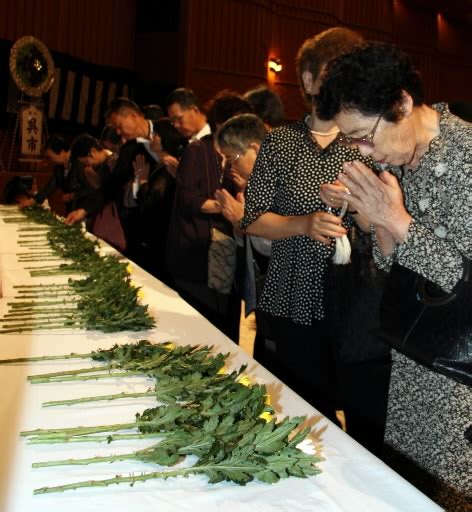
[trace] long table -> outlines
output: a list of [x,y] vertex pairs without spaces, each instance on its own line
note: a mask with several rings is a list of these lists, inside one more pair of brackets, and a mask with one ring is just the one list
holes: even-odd
[[[0,366],[0,512],[127,512],[131,510],[142,512],[219,512],[223,510],[268,512],[357,511],[381,512],[385,511],[426,512],[441,509],[322,415],[233,343],[169,288],[133,264],[133,280],[144,289],[144,298],[157,322],[156,329],[142,333],[106,334],[65,329],[16,334],[0,334],[0,359],[84,352],[145,338],[155,342],[172,341],[178,344],[213,345],[215,352],[230,353],[229,364],[233,370],[244,364],[252,381],[266,384],[279,418],[305,415],[312,428],[311,447],[325,459],[319,463],[322,474],[307,479],[289,478],[272,485],[254,481],[244,486],[226,482],[210,485],[204,475],[116,486],[33,496],[33,489],[91,479],[101,479],[156,470],[152,465],[130,461],[89,465],[32,469],[32,462],[125,453],[153,444],[152,440],[119,441],[111,444],[85,443],[62,445],[30,445],[19,435],[19,431],[48,427],[87,426],[132,421],[135,414],[155,405],[153,399],[143,398],[46,408],[41,405],[45,401],[122,392],[139,392],[149,388],[153,382],[143,377],[94,381],[32,385],[25,380],[28,375],[90,366],[90,361],[58,361]],[[31,278],[15,255],[19,251],[17,225],[5,224],[0,212],[0,319],[6,311],[6,303],[14,296],[14,284],[58,282],[58,278]],[[112,250],[103,243],[103,250]]]

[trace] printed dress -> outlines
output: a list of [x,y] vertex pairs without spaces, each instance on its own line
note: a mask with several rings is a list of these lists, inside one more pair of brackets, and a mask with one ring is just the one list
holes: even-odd
[[[389,394],[387,424],[385,437],[386,461],[413,483],[448,510],[461,511],[472,510],[472,443],[466,439],[465,433],[472,423],[472,388],[432,371],[393,350],[393,362]],[[399,178],[403,191],[406,208],[413,217],[405,242],[398,245],[392,257],[382,258],[377,246],[373,251],[380,268],[388,269],[393,260],[433,281],[447,291],[451,290],[462,275],[462,255],[472,259],[472,125],[451,114],[445,103],[432,106],[440,113],[440,134],[431,143],[416,169],[402,172],[399,168],[391,170]]]

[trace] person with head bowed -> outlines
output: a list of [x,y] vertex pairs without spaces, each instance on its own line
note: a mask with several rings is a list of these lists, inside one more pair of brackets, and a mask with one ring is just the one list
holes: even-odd
[[345,236],[353,222],[350,216],[340,217],[341,209],[330,211],[320,197],[320,184],[334,181],[341,170],[343,162],[362,157],[356,149],[337,144],[339,130],[334,121],[321,120],[317,115],[315,98],[323,80],[326,66],[334,58],[345,53],[363,40],[359,34],[344,28],[332,28],[306,40],[299,50],[296,61],[297,73],[303,94],[311,111],[299,122],[275,129],[268,134],[260,147],[254,167],[246,188],[245,213],[240,227],[249,234],[273,240],[270,261],[264,286],[258,306],[261,313],[265,342],[259,353],[259,361],[288,385],[330,419],[336,421],[336,410],[339,406],[338,381],[328,310],[327,295],[332,295],[326,279],[335,249],[333,239]]
[[[345,162],[338,183],[323,186],[324,199],[334,208],[346,199],[371,227],[374,240],[374,255],[379,266],[390,272],[391,285],[398,289],[404,276],[414,274],[416,282],[425,282],[438,299],[452,291],[458,297],[467,284],[462,279],[472,256],[472,172],[472,125],[451,114],[446,103],[427,105],[424,100],[420,75],[404,52],[389,44],[372,42],[358,47],[330,65],[316,101],[318,117],[335,122],[341,131],[342,142],[350,146],[357,146],[361,154],[374,160],[372,167],[356,159]],[[456,328],[469,330],[460,334],[468,340],[459,373],[425,361],[433,347],[433,332],[424,352],[413,356],[406,347],[394,349],[385,440],[387,462],[448,510],[466,511],[471,504],[470,464],[472,457],[470,434],[472,399],[471,379],[470,306],[469,313],[462,316],[464,325],[438,325],[437,331],[450,328],[449,343],[454,345]],[[381,332],[388,328],[389,316],[401,311],[396,323],[405,322],[410,312],[401,306],[407,299],[406,295],[383,313]],[[426,304],[426,295],[416,295]],[[390,292],[384,295],[384,302],[390,298]]]
[[[241,310],[240,298],[232,285],[230,291],[217,288],[211,282],[211,269],[209,265],[209,250],[214,229],[229,240],[232,235],[232,226],[221,213],[221,205],[215,197],[215,192],[222,187],[233,192],[234,186],[229,173],[230,169],[215,148],[214,137],[219,127],[229,118],[240,113],[252,112],[252,106],[238,94],[227,90],[218,93],[211,101],[207,110],[209,125],[213,133],[190,141],[183,152],[176,172],[174,201],[170,217],[166,251],[168,268],[175,288],[183,298],[230,338],[237,343],[239,339],[239,325]],[[175,128],[183,135],[188,117],[193,118],[197,111],[178,114],[171,109],[175,102],[168,107],[169,119]],[[185,116],[177,121],[171,117],[181,115]]]
[[264,345],[264,339],[261,322],[256,307],[267,271],[272,241],[256,236],[244,234],[239,228],[239,224],[244,215],[244,194],[248,180],[252,172],[259,150],[268,131],[266,125],[262,119],[254,114],[240,114],[229,119],[221,126],[217,133],[217,142],[218,150],[223,156],[227,165],[231,167],[230,173],[237,190],[236,198],[223,188],[216,191],[215,196],[221,206],[221,212],[224,217],[233,224],[233,233],[238,245],[238,271],[236,275],[236,284],[240,291],[244,304],[246,317],[254,310],[256,318],[256,333],[254,343],[253,356],[256,360],[260,359],[260,350]]

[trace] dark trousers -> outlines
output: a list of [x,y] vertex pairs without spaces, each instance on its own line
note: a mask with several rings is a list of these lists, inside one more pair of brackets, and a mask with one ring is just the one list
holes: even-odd
[[329,332],[326,321],[314,321],[313,326],[306,326],[295,323],[288,319],[273,316],[267,313],[262,312],[257,316],[262,320],[265,339],[263,348],[259,344],[256,356],[261,364],[333,422],[337,423],[335,412],[339,405],[337,375]]
[[239,329],[241,309],[241,300],[238,294],[234,290],[229,294],[222,294],[214,290],[209,288],[203,283],[196,283],[178,278],[174,278],[174,285],[176,290],[182,298],[198,311],[203,316],[220,330],[227,336],[237,344],[239,341]]
[[391,365],[389,357],[382,360],[374,360],[355,363],[338,363],[340,388],[346,422],[347,433],[366,448],[378,457],[382,457],[384,447],[383,442],[386,419],[388,393]]
[[381,457],[383,452],[383,440],[385,427],[391,364],[389,347],[382,343],[374,334],[378,324],[378,310],[381,300],[384,275],[373,266],[372,258],[367,254],[353,250],[351,265],[335,265],[328,268],[325,280],[325,313],[331,327],[331,334],[339,377],[340,394],[345,415],[347,433],[375,455]]

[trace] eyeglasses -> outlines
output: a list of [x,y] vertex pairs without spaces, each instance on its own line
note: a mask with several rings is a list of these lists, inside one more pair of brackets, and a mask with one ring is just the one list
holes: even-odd
[[338,138],[338,142],[341,144],[352,145],[360,145],[368,147],[372,149],[375,145],[373,141],[377,128],[382,117],[384,112],[382,112],[377,119],[373,128],[371,132],[364,136],[358,137],[352,137],[341,134]]
[[225,163],[230,166],[234,165],[236,161],[240,158],[241,155],[240,154],[236,154],[234,157],[230,158],[225,158]]

